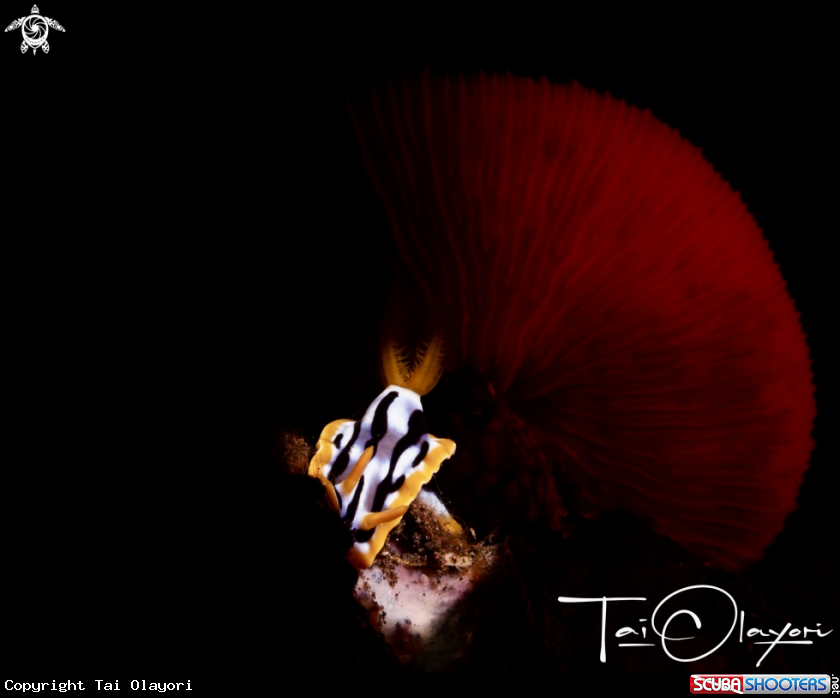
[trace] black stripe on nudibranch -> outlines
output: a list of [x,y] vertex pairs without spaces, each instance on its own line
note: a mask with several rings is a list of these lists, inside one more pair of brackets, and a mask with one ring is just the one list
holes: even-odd
[[393,449],[387,475],[379,484],[376,490],[370,512],[378,512],[382,511],[385,501],[389,494],[398,490],[404,482],[404,477],[398,478],[397,482],[393,482],[393,475],[400,456],[410,447],[415,445],[427,434],[424,416],[422,410],[415,410],[408,419],[408,431],[397,443]]
[[359,503],[362,492],[364,488],[364,476],[362,476],[358,483],[355,491],[343,520],[352,522],[355,516]]
[[370,540],[374,534],[376,527],[366,530],[359,529],[354,531],[354,538],[356,542],[366,542]]
[[376,409],[371,424],[371,437],[364,448],[373,446],[375,453],[378,442],[384,437],[388,430],[388,411],[392,403],[397,399],[398,395],[397,391],[392,391],[383,397]]
[[409,448],[417,444],[426,433],[426,428],[424,415],[421,410],[415,410],[408,419],[408,429],[405,435],[398,441],[393,450],[389,470],[389,478],[392,476],[400,457]]
[[336,448],[340,448],[344,435],[344,433],[339,433],[335,438],[334,442],[333,443]]
[[424,441],[421,445],[418,454],[412,463],[412,468],[417,467],[425,458],[428,453],[429,449],[429,441]]
[[329,481],[334,484],[337,477],[343,474],[349,464],[350,450],[358,437],[361,425],[360,421],[356,421],[354,425],[352,436],[351,438],[339,454],[330,470],[328,477]]

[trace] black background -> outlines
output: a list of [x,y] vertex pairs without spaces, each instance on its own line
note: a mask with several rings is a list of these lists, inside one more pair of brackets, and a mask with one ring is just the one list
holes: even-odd
[[[615,15],[605,8],[585,16],[566,7],[440,15],[429,9],[287,12],[256,7],[125,9],[41,5],[41,13],[57,19],[68,31],[50,38],[50,55],[20,55],[19,29],[0,43],[4,89],[4,248],[8,405],[4,540],[10,666],[37,665],[39,677],[81,666],[110,671],[122,666],[180,670],[231,664],[270,674],[292,656],[278,644],[298,634],[286,600],[317,605],[286,541],[307,536],[306,521],[290,521],[277,510],[278,430],[292,424],[313,444],[322,425],[366,406],[356,401],[377,379],[365,353],[392,274],[387,223],[365,178],[339,110],[345,93],[428,67],[434,72],[497,71],[580,83],[648,109],[696,145],[740,194],[770,241],[808,336],[817,391],[816,447],[797,510],[755,571],[770,599],[785,594],[780,578],[807,577],[817,598],[836,598],[836,568],[814,566],[835,556],[836,380],[834,213],[831,209],[835,130],[828,120],[828,103],[836,99],[836,73],[830,69],[828,16],[787,7],[753,13],[693,11]],[[29,10],[4,3],[4,26]],[[323,337],[326,317],[336,331],[346,342]],[[837,618],[802,618],[834,628]]]

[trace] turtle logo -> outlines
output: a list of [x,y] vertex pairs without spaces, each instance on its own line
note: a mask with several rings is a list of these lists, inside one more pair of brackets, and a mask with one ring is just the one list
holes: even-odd
[[56,21],[41,15],[37,5],[33,5],[30,15],[13,21],[4,31],[8,32],[22,26],[23,42],[21,46],[21,53],[25,53],[31,46],[34,55],[39,47],[45,54],[49,52],[49,45],[46,40],[50,28],[63,32],[66,30]]

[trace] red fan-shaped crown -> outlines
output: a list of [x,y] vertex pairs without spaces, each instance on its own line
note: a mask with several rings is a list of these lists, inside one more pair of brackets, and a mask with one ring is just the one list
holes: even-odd
[[587,495],[604,506],[619,505],[653,518],[659,530],[720,564],[738,568],[761,556],[793,509],[812,446],[810,432],[815,411],[808,353],[797,315],[767,243],[739,197],[694,147],[648,113],[574,84],[561,86],[516,77],[481,75],[472,79],[410,78],[351,106],[370,177],[385,205],[401,255],[430,304],[446,305],[454,324],[446,329],[451,361],[472,365],[552,439]]

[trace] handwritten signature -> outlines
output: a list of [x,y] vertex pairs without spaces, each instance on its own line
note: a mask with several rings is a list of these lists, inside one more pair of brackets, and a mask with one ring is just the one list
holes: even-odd
[[[672,659],[679,662],[692,662],[709,656],[723,645],[731,635],[740,619],[739,642],[743,643],[744,629],[744,611],[739,611],[735,599],[725,590],[709,585],[695,585],[682,588],[666,596],[657,606],[650,619],[651,628],[660,637],[663,651]],[[700,618],[692,610],[682,609],[674,612],[665,622],[660,633],[656,625],[657,614],[664,603],[675,596],[693,589],[709,589],[722,593],[732,602],[733,616],[732,624],[723,639],[710,650],[696,657],[682,658],[673,655],[666,643],[694,639],[694,636],[684,637],[669,637],[666,632],[674,619],[681,615],[686,614],[692,618],[698,631],[702,626]],[[813,633],[821,638],[830,634],[834,630],[821,631],[817,622],[818,628],[792,628],[789,621],[780,632],[770,629],[766,631],[753,627],[747,631],[747,637],[776,637],[767,641],[754,641],[755,645],[769,645],[756,664],[757,668],[767,655],[778,645],[811,645],[814,641],[807,639],[809,633]],[[592,598],[559,596],[558,600],[562,603],[581,603],[598,602],[602,603],[600,661],[606,663],[606,622],[608,602],[623,601],[646,601],[647,597],[598,597]],[[614,634],[618,638],[639,634],[635,629],[625,625]],[[626,643],[619,643],[619,647],[655,647],[656,643]],[[642,627],[642,639],[646,639],[647,627]],[[789,639],[801,636],[806,639],[797,640],[791,639],[783,640],[786,634]],[[642,623],[648,619],[639,619]]]

